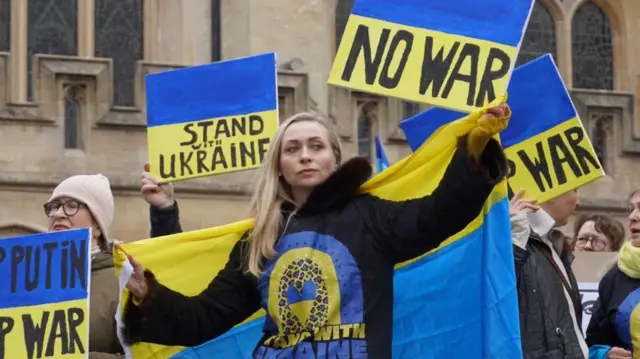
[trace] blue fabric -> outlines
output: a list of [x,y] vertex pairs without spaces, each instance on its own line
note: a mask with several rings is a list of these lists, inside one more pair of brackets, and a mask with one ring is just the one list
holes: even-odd
[[378,173],[383,171],[389,167],[389,162],[380,139],[378,136],[375,136],[376,154],[376,163]]
[[611,349],[611,347],[606,345],[595,345],[589,348],[589,359],[607,359],[607,355],[608,353]]

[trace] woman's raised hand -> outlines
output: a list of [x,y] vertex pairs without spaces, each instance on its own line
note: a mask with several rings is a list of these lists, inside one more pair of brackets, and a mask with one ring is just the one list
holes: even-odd
[[478,119],[477,126],[471,130],[469,134],[467,147],[470,154],[479,159],[491,137],[492,137],[506,128],[508,124],[511,114],[511,112],[507,104],[504,102],[496,106],[490,108]]

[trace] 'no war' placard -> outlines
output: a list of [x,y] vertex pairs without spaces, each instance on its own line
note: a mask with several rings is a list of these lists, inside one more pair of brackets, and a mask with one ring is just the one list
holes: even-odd
[[88,228],[67,231],[32,235],[4,239],[0,241],[0,321],[0,359],[25,358],[29,359],[46,357],[70,359],[88,358],[89,318],[89,293],[91,261],[91,233]]
[[528,20],[535,0],[356,0],[346,26],[330,75],[328,83],[346,88],[414,101],[465,112],[471,112],[484,106],[506,91]]
[[[508,103],[513,113],[508,126],[500,135],[510,165],[509,186],[511,192],[524,188],[527,192],[525,198],[537,198],[539,202],[544,202],[604,176],[604,171],[573,104],[551,55],[546,55],[516,69],[508,89]],[[465,116],[464,113],[438,108],[433,108],[401,122],[401,126],[413,151],[419,148],[426,139],[441,126]]]
[[279,125],[278,114],[276,56],[271,53],[159,73],[146,76],[147,126],[149,159],[151,173],[163,182],[169,182],[255,168],[259,168]]

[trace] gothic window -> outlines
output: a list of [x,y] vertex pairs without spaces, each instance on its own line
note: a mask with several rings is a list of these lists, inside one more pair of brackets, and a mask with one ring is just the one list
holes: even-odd
[[27,67],[28,71],[28,100],[33,102],[33,87],[34,83],[33,74],[33,55],[38,54],[45,54],[66,55],[75,56],[77,52],[78,24],[77,21],[77,0],[28,0],[28,43],[27,47],[28,51]]
[[610,170],[610,163],[614,160],[613,155],[614,149],[610,147],[614,144],[609,141],[613,136],[613,115],[606,111],[589,111],[589,122],[591,125],[591,133],[590,138],[599,161],[605,170]]
[[10,51],[10,19],[11,15],[10,6],[11,0],[0,0],[0,51]]
[[577,9],[572,21],[572,53],[573,75],[573,88],[613,90],[614,85],[613,52],[611,27],[605,13],[595,4],[591,2],[586,2]]
[[378,105],[374,102],[365,102],[359,104],[360,111],[358,112],[357,126],[358,156],[368,159],[370,163],[375,155],[372,153],[374,141],[373,123],[375,119],[375,110]]
[[221,46],[221,7],[220,0],[212,0],[212,12],[211,17],[212,21],[211,25],[212,29],[212,62],[220,61],[222,59]]
[[65,93],[64,110],[64,140],[66,149],[82,149],[81,117],[80,112],[81,108],[80,103],[80,97],[83,92],[84,88],[77,86],[69,87]]
[[143,0],[95,0],[95,56],[113,59],[114,104],[118,106],[135,106],[134,97],[134,89],[137,61],[143,59]]
[[407,101],[403,101],[402,104],[403,115],[403,119],[406,119],[411,117],[419,113],[420,113],[420,104],[412,102]]
[[278,103],[279,121],[281,122],[285,120],[287,116],[286,114],[286,110],[285,105],[286,107],[286,101],[284,96],[278,96]]
[[342,35],[346,27],[346,25],[354,3],[354,0],[338,0],[335,12],[335,30],[336,40],[335,45],[336,51],[339,46]]
[[555,62],[556,58],[556,45],[555,22],[549,10],[543,5],[536,1],[521,45],[519,54],[517,59],[516,66],[517,67],[533,60],[548,53],[551,53]]

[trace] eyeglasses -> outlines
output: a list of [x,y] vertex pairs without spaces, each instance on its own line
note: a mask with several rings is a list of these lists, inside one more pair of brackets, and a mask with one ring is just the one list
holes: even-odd
[[68,217],[74,216],[80,209],[85,206],[85,205],[75,200],[68,200],[64,202],[56,201],[55,200],[44,204],[44,211],[46,216],[51,217],[62,207],[64,214]]
[[592,248],[599,251],[605,249],[607,246],[607,241],[597,237],[591,237],[588,236],[584,237],[579,237],[576,242],[576,247],[581,248],[585,248],[588,242],[589,243],[590,243]]

